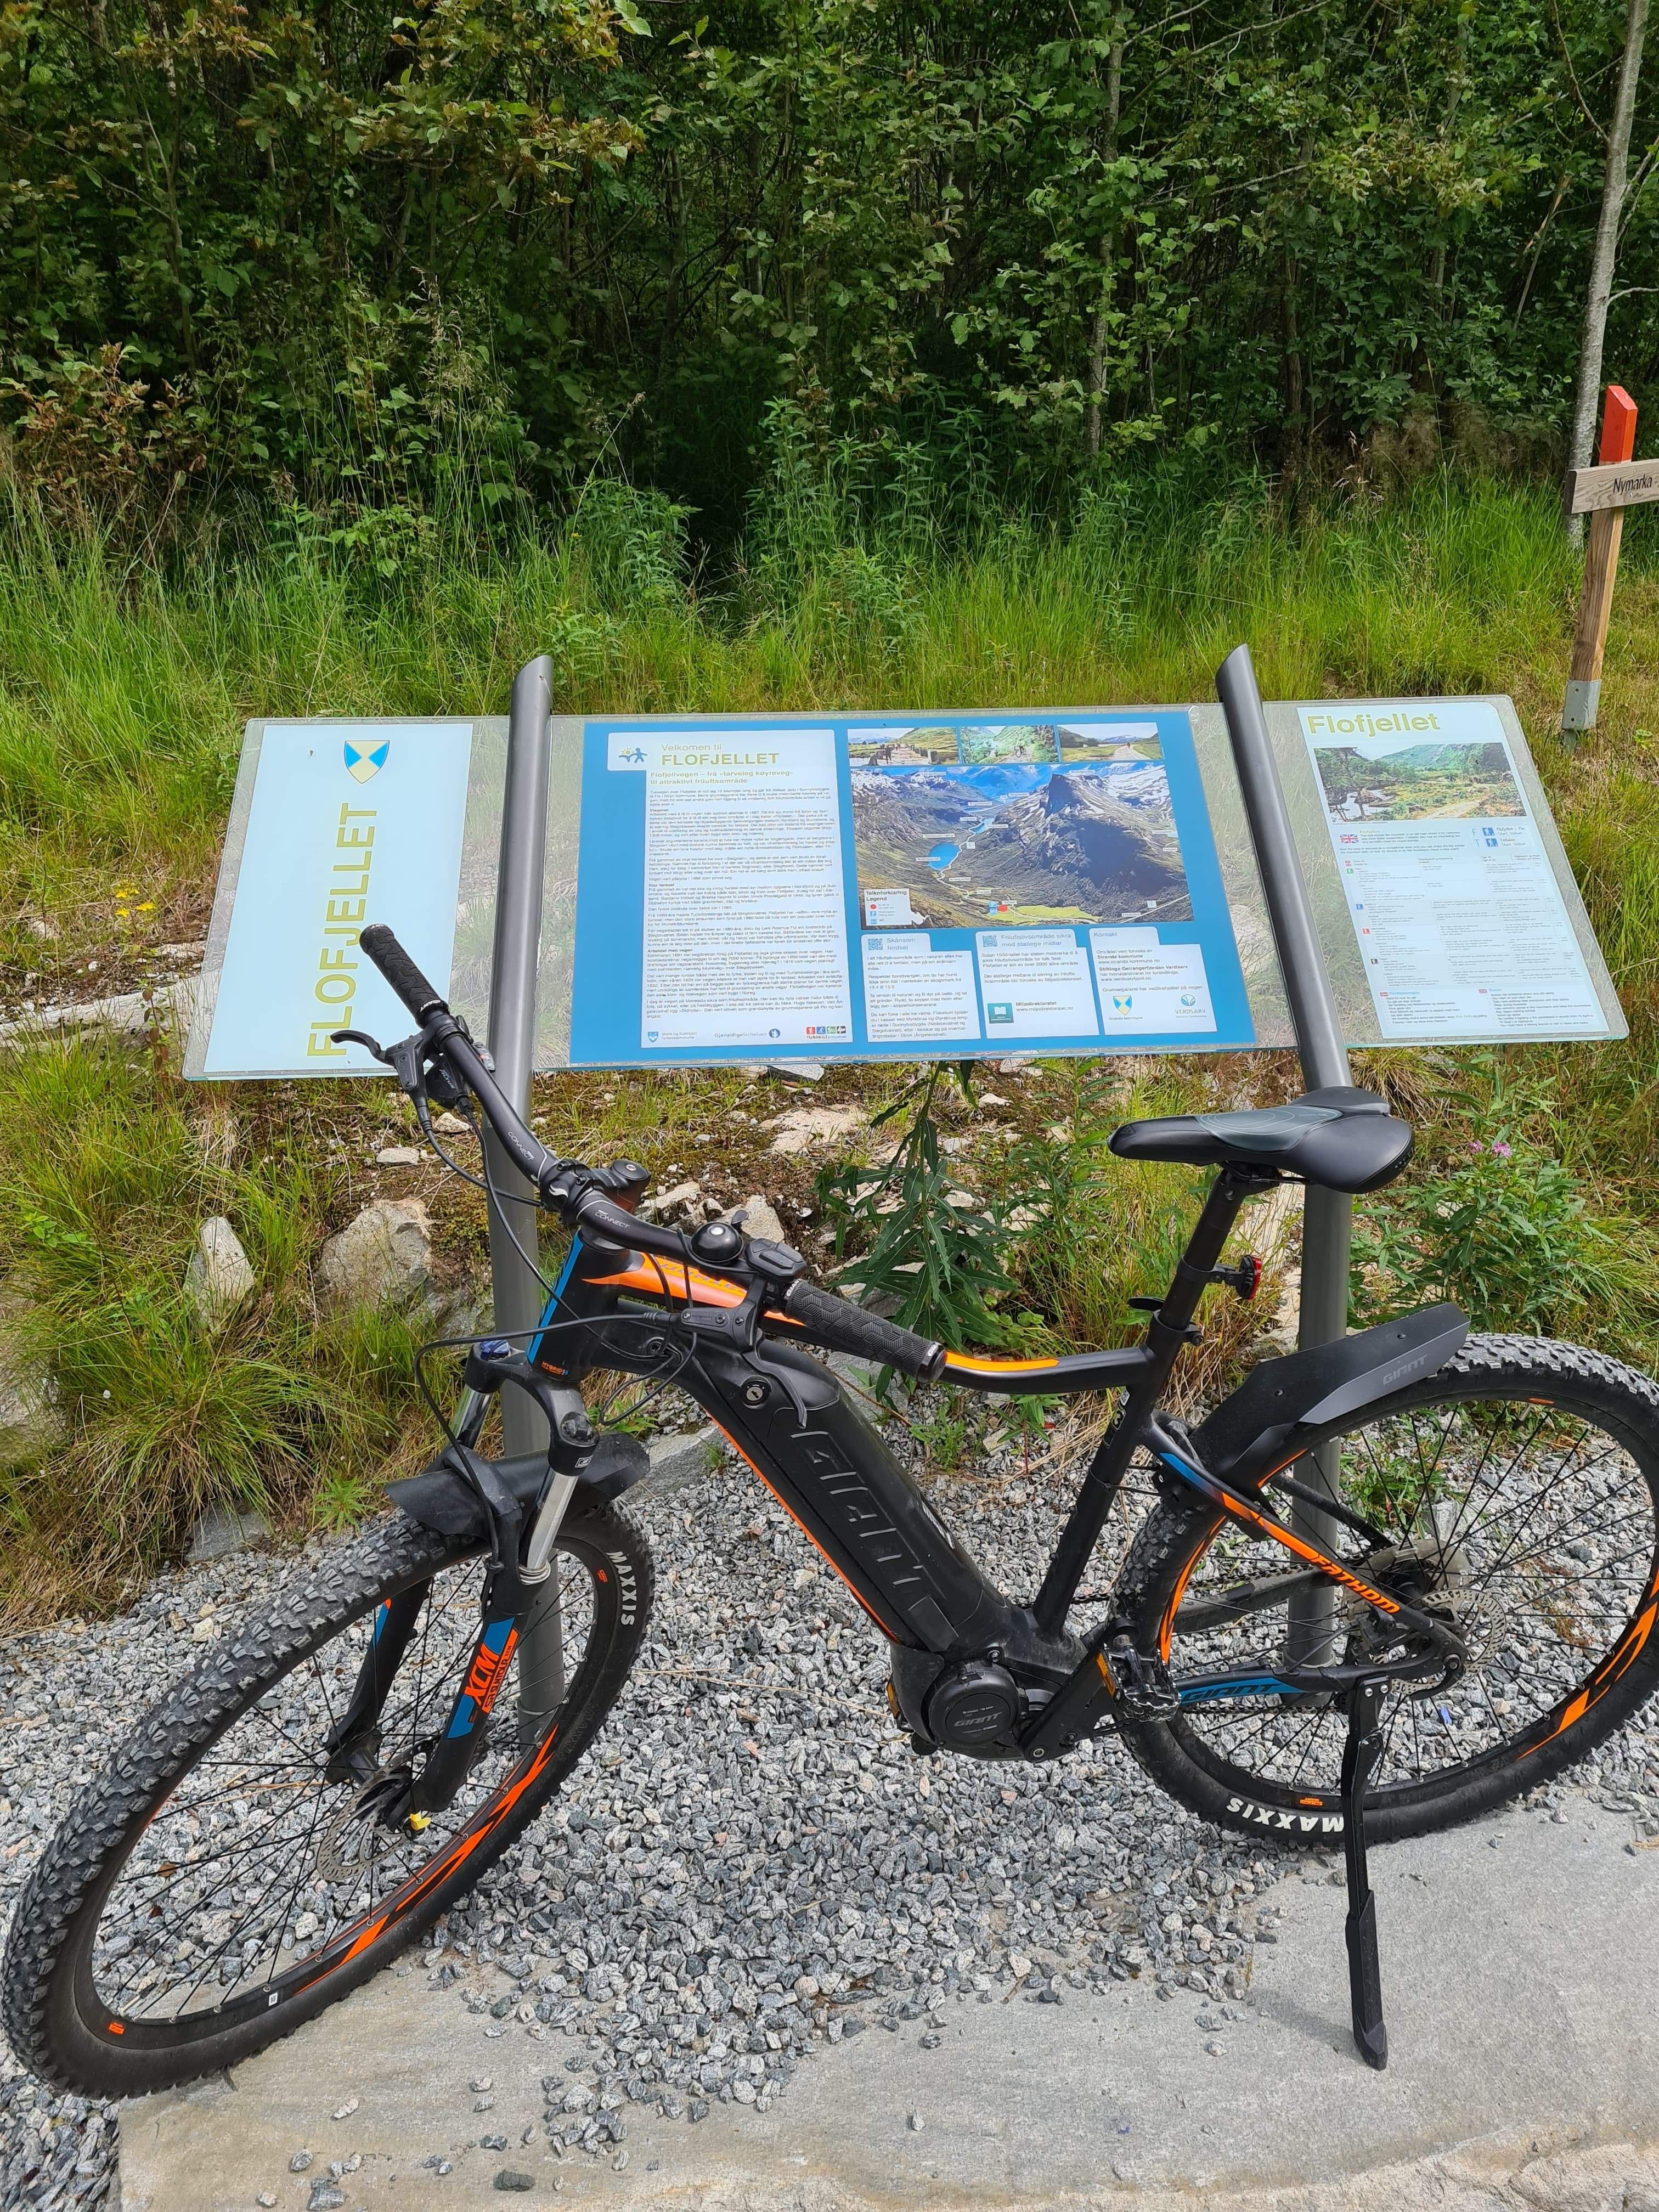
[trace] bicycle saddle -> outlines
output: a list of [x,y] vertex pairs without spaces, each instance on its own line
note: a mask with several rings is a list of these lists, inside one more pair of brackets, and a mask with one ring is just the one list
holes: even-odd
[[1391,1181],[1409,1158],[1413,1138],[1409,1126],[1390,1115],[1385,1099],[1368,1090],[1328,1085],[1275,1108],[1134,1121],[1121,1126],[1109,1139],[1112,1152],[1125,1159],[1152,1159],[1203,1166],[1239,1163],[1273,1169],[1302,1181],[1349,1193],[1366,1192]]

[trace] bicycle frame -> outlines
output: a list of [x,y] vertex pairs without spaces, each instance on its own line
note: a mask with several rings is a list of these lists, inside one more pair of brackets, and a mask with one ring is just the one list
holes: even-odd
[[[1085,1647],[1066,1626],[1067,1613],[1135,1453],[1145,1447],[1172,1481],[1286,1547],[1309,1577],[1326,1577],[1437,1650],[1451,1643],[1443,1625],[1378,1588],[1262,1509],[1261,1486],[1309,1449],[1304,1442],[1241,1488],[1207,1468],[1186,1431],[1158,1411],[1176,1358],[1197,1335],[1193,1319],[1242,1205],[1278,1180],[1270,1170],[1229,1167],[1216,1176],[1174,1277],[1139,1346],[1052,1358],[1003,1359],[950,1353],[943,1379],[978,1392],[1070,1395],[1122,1389],[1125,1399],[1085,1472],[1034,1602],[1018,1605],[988,1578],[873,1429],[847,1401],[834,1374],[787,1341],[799,1333],[782,1314],[768,1313],[765,1339],[748,1351],[720,1341],[720,1320],[742,1304],[742,1291],[728,1279],[609,1243],[576,1238],[527,1355],[534,1368],[567,1388],[596,1369],[657,1376],[686,1337],[690,1346],[675,1375],[842,1580],[893,1649],[896,1704],[918,1734],[925,1695],[951,1662],[991,1656],[1013,1675],[1033,1712],[1018,1748],[1027,1756],[1046,1758],[1109,1719],[1121,1687],[1097,1656],[1104,1629]],[[1350,1688],[1355,1668],[1273,1668],[1271,1686],[1286,1695]],[[1261,1665],[1194,1682],[1193,1698],[1261,1694],[1267,1680]],[[655,1313],[672,1324],[659,1332],[644,1324]]]

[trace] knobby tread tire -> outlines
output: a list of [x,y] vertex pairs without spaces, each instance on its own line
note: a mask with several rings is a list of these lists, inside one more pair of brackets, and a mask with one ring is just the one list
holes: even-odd
[[[1344,1434],[1447,1396],[1477,1397],[1483,1381],[1512,1392],[1530,1382],[1592,1410],[1630,1447],[1648,1474],[1659,1528],[1659,1383],[1613,1358],[1583,1346],[1517,1334],[1474,1335],[1436,1375],[1315,1436]],[[1529,1756],[1498,1758],[1470,1770],[1447,1769],[1443,1785],[1419,1784],[1408,1802],[1386,1790],[1367,1797],[1367,1838],[1380,1844],[1437,1832],[1467,1822],[1562,1774],[1615,1732],[1659,1687],[1659,1632],[1653,1632],[1620,1679],[1572,1725]],[[1172,1482],[1170,1491],[1141,1526],[1125,1559],[1113,1606],[1131,1621],[1140,1649],[1155,1650],[1159,1625],[1189,1561],[1201,1553],[1226,1518]],[[1157,1784],[1201,1817],[1252,1837],[1327,1849],[1341,1824],[1328,1816],[1302,1830],[1265,1824],[1237,1806],[1238,1793],[1217,1780],[1188,1750],[1179,1720],[1122,1726],[1125,1745]]]
[[14,1917],[0,1975],[0,2020],[20,2061],[52,2087],[112,2098],[137,2096],[231,2066],[288,2034],[377,1972],[473,1885],[539,1812],[592,1741],[636,1658],[649,1620],[654,1578],[649,1541],[626,1508],[615,1504],[572,1509],[562,1534],[628,1556],[637,1589],[632,1620],[617,1629],[578,1710],[568,1711],[562,1742],[544,1769],[454,1875],[394,1923],[358,1958],[271,2011],[177,2051],[118,2051],[88,2034],[76,2014],[72,1985],[77,1950],[93,1941],[106,1884],[158,1804],[260,1692],[386,1596],[479,1551],[474,1540],[424,1530],[400,1514],[379,1522],[329,1555],[311,1572],[278,1586],[256,1614],[167,1691],[70,1808],[25,1885]]

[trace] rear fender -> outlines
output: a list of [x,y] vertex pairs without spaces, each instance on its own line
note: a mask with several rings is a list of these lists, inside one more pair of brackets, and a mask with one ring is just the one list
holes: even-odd
[[1455,1304],[1443,1304],[1336,1340],[1261,1363],[1192,1434],[1203,1467],[1237,1487],[1255,1486],[1312,1443],[1315,1432],[1435,1373],[1459,1351],[1468,1333],[1468,1322]]

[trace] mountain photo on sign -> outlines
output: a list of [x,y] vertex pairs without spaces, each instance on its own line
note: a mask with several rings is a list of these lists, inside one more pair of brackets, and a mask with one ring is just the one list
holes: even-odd
[[[867,927],[891,927],[903,911],[893,895],[908,894],[908,926],[937,928],[1173,921],[1191,919],[1193,909],[1155,725],[1133,725],[1137,737],[1126,742],[1107,732],[1025,723],[961,729],[962,765],[945,765],[918,742],[948,734],[938,729],[884,732],[884,746],[861,750],[871,733],[861,732],[851,748],[853,807],[860,908]],[[1079,749],[1062,765],[1057,757],[1068,742]]]
[[1504,744],[1497,740],[1458,743],[1401,738],[1392,741],[1375,738],[1313,744],[1328,811],[1334,821],[1351,823],[1524,816],[1524,804]]

